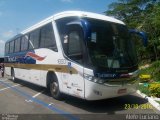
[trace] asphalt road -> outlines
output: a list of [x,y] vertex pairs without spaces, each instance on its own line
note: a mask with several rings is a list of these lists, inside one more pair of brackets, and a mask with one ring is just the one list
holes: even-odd
[[30,120],[28,119],[37,120],[42,120],[46,119],[49,120],[54,118],[54,120],[59,119],[57,120],[62,119],[66,120],[69,119],[76,120],[83,119],[81,120],[90,119],[94,120],[107,119],[113,120],[130,119],[143,119],[144,117],[147,119],[151,117],[154,117],[154,119],[160,119],[160,112],[155,109],[151,104],[149,104],[147,100],[142,98],[137,94],[129,95],[126,96],[109,99],[96,101],[87,101],[66,95],[64,95],[64,99],[60,101],[53,99],[45,88],[34,85],[23,81],[19,81],[16,83],[14,83],[6,77],[4,78],[0,78],[0,119],[5,120],[7,120],[7,118],[11,119],[20,120]]

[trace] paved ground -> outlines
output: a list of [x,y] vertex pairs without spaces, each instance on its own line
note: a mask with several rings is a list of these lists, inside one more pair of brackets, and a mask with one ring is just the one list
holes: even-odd
[[49,94],[46,89],[26,82],[20,81],[16,83],[14,83],[6,77],[4,78],[0,78],[0,119],[7,120],[4,118],[16,119],[20,120],[22,119],[26,120],[27,119],[32,119],[30,118],[37,120],[48,119],[72,119],[76,120],[81,119],[93,119],[91,120],[98,119],[102,119],[107,118],[111,120],[131,119],[131,117],[135,119],[139,118],[140,119],[145,116],[147,118],[146,116],[151,115],[148,117],[155,117],[155,119],[160,119],[160,112],[150,105],[147,101],[136,94],[121,97],[104,100],[94,101],[87,101],[73,97],[65,95],[63,100],[62,101],[58,101],[52,98]]

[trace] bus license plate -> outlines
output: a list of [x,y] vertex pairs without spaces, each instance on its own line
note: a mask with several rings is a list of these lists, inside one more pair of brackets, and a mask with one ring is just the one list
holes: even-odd
[[127,89],[119,89],[117,93],[119,94],[123,94],[127,92]]

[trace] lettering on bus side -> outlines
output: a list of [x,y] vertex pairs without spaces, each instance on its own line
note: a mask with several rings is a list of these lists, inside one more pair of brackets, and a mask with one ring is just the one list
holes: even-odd
[[58,64],[66,64],[66,60],[64,59],[58,59]]
[[118,76],[116,74],[104,73],[96,73],[96,76],[99,78],[114,78]]
[[35,64],[36,62],[36,60],[32,59],[33,58],[23,56],[19,57],[21,56],[18,56],[14,57],[10,57],[8,58],[8,62],[20,63],[27,64]]
[[17,61],[16,57],[9,57],[8,60],[8,62],[16,62]]

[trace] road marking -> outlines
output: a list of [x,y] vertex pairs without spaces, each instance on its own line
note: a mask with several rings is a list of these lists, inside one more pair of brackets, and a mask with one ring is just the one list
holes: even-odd
[[0,81],[0,83],[1,83],[6,86],[11,87],[12,90],[18,94],[30,100],[31,100],[36,103],[43,106],[44,107],[50,109],[52,111],[57,113],[58,114],[59,114],[64,117],[69,119],[70,120],[81,120],[79,118],[75,116],[70,113],[60,109],[55,106],[51,105],[53,106],[49,106],[47,105],[49,104],[44,101],[40,100],[36,98],[34,98],[25,91],[22,90],[14,87],[12,87],[8,84],[4,82]]
[[21,84],[18,84],[8,87],[0,89],[0,92],[5,90],[8,89],[15,87],[20,85]]
[[[46,90],[44,90],[38,93],[31,97],[34,98],[35,98],[44,92]],[[29,100],[27,99],[24,101],[29,102],[33,102],[30,98]]]
[[54,105],[54,103],[50,103],[50,104],[47,105],[49,106]]
[[31,100],[27,100],[27,99],[24,101],[29,102],[34,102]]
[[34,98],[35,98],[44,92],[46,90],[44,90],[38,93],[31,97]]

